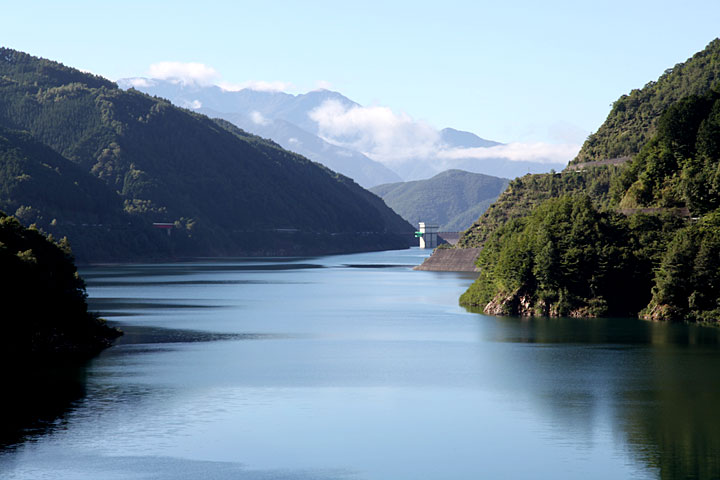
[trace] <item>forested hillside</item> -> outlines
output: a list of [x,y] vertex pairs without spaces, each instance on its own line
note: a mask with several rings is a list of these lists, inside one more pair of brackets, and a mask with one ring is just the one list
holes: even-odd
[[[516,180],[461,241],[468,245],[485,244],[478,263],[483,272],[461,299],[461,303],[482,307],[487,313],[562,316],[637,315],[650,319],[720,322],[720,104],[720,81],[707,88],[706,81],[715,77],[717,40],[690,61],[691,70],[676,69],[667,77],[676,79],[685,72],[688,78],[682,92],[699,91],[703,93],[675,97],[654,119],[636,117],[656,110],[640,104],[628,118],[629,124],[643,124],[651,131],[630,162],[619,166],[586,167],[551,176],[531,176]],[[628,145],[623,128],[608,135],[607,145]]]
[[586,193],[597,206],[604,207],[608,206],[610,199],[609,194],[611,177],[618,172],[618,167],[612,166],[603,166],[584,171],[571,171],[560,173],[538,174],[531,174],[512,180],[500,196],[471,226],[462,236],[458,244],[458,248],[477,248],[482,246],[492,232],[512,219],[518,218],[528,215],[534,208],[545,200],[563,195],[582,192]]
[[[671,106],[682,98],[693,95],[705,95],[720,79],[720,39],[715,39],[706,48],[687,61],[665,71],[657,82],[650,82],[641,89],[636,89],[616,101],[608,117],[595,134],[590,136],[571,165],[608,159],[636,155],[654,134],[661,116]],[[543,174],[527,175],[512,181],[509,187],[460,240],[458,246],[468,248],[481,246],[491,232],[507,220],[529,214],[532,208],[544,200],[564,194],[581,193],[588,194],[597,208],[617,207],[633,173],[622,174],[628,164],[591,166],[578,170],[566,169],[560,174]],[[631,202],[629,197],[622,205],[626,208],[637,207],[637,202]],[[615,184],[611,196],[611,182]]]
[[[169,102],[134,91],[122,91],[108,80],[9,49],[0,49],[0,127],[4,127],[2,194],[3,205],[27,223],[33,222],[55,235],[68,235],[81,260],[114,260],[185,255],[238,255],[324,253],[408,247],[413,229],[373,195],[357,186],[354,182],[273,143],[246,133],[227,124],[172,106]],[[170,236],[153,229],[152,222],[174,223]],[[34,185],[33,189],[18,188],[18,182]],[[8,131],[27,131],[29,137]],[[60,182],[45,183],[62,175]],[[44,187],[46,195],[37,195]]]
[[377,186],[369,189],[380,197],[396,212],[413,225],[421,221],[438,225],[441,231],[447,232],[464,231],[484,212],[507,186],[509,180],[496,177],[457,170],[448,170],[426,180],[392,183]]

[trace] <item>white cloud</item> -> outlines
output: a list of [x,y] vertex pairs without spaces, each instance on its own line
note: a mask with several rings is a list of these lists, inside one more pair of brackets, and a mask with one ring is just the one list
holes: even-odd
[[566,163],[577,155],[581,146],[577,144],[551,144],[542,142],[530,143],[522,143],[518,142],[483,148],[455,148],[439,151],[436,155],[440,158],[450,160],[472,158],[480,159],[497,158],[504,158],[511,161],[526,161],[540,163]]
[[191,62],[186,63],[182,62],[163,61],[150,65],[149,70],[149,75],[154,78],[175,81],[187,85],[211,85],[220,78],[219,73],[213,68],[201,63]]
[[156,83],[149,79],[138,77],[136,78],[130,78],[124,80],[131,86],[137,88],[148,88],[154,86]]
[[[148,72],[149,76],[156,79],[166,80],[185,85],[196,85],[201,86],[216,85],[226,91],[237,91],[246,89],[269,92],[277,92],[295,90],[295,86],[291,82],[254,80],[237,83],[223,81],[219,72],[212,67],[202,63],[190,62],[161,61],[150,65]],[[141,78],[127,79],[134,87],[143,88],[154,86],[152,80]],[[317,82],[321,85],[330,85],[326,82]]]
[[309,113],[311,119],[317,122],[320,135],[332,143],[358,150],[378,161],[385,163],[398,163],[413,158],[426,157],[438,149],[440,137],[439,132],[431,126],[423,122],[416,121],[404,113],[395,113],[387,107],[378,107],[346,106],[335,100],[328,100]]
[[262,125],[265,126],[270,124],[270,121],[264,117],[261,113],[257,111],[253,111],[250,115],[250,118],[252,122],[258,125]]
[[203,106],[201,101],[196,99],[197,100],[189,101],[185,101],[182,105],[186,108],[193,109],[199,109]]
[[239,91],[244,89],[248,89],[257,91],[274,92],[278,92],[290,90],[294,88],[293,84],[289,82],[275,81],[248,81],[244,82],[238,83],[218,82],[218,86],[226,91]]
[[439,131],[425,122],[416,121],[404,113],[396,113],[385,107],[376,107],[347,106],[335,100],[328,100],[310,113],[311,119],[317,122],[320,135],[331,143],[360,151],[371,158],[392,167],[410,163],[423,164],[428,168],[438,171],[449,168],[456,168],[457,160],[476,159],[495,159],[500,158],[511,161],[523,161],[546,164],[553,163],[566,163],[576,156],[580,148],[579,144],[570,142],[554,144],[541,142],[531,143],[512,143],[482,148],[455,148],[442,143]]

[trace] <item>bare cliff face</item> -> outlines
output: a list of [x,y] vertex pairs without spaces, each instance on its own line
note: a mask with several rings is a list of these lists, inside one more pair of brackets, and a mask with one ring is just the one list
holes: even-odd
[[544,317],[554,317],[567,316],[575,318],[593,318],[598,316],[594,309],[589,305],[574,309],[564,315],[559,314],[559,303],[550,303],[543,299],[535,299],[527,293],[519,290],[510,294],[499,294],[492,299],[483,309],[483,313],[490,315],[515,315],[527,317],[537,316]]
[[659,305],[655,305],[650,309],[641,314],[640,317],[645,320],[658,321],[665,321],[674,319],[679,317],[679,313],[675,307],[674,309],[671,305],[661,304]]
[[517,291],[510,294],[498,294],[484,307],[483,312],[489,315],[509,315],[534,316],[534,311],[532,301],[529,295]]

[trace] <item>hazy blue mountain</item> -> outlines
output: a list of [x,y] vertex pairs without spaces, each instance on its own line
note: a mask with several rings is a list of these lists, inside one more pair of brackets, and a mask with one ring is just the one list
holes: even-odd
[[214,118],[222,118],[245,130],[265,138],[269,138],[281,145],[285,149],[293,151],[322,164],[335,171],[354,179],[357,183],[366,188],[384,183],[402,181],[401,177],[383,165],[356,151],[331,144],[288,121],[281,119],[265,119],[260,123],[252,115],[237,113],[220,112],[203,107],[196,111]]
[[261,91],[248,88],[235,91],[224,90],[217,86],[202,86],[174,81],[142,78],[118,79],[118,86],[124,89],[134,88],[148,94],[168,99],[176,105],[191,109],[205,108],[224,113],[232,113],[249,114],[256,111],[268,119],[282,119],[294,124],[310,133],[317,134],[317,125],[307,114],[330,99],[348,107],[359,105],[337,92],[322,89],[296,95],[275,91]]
[[270,116],[288,121],[311,133],[319,134],[317,123],[309,117],[309,113],[320,106],[327,101],[335,101],[347,108],[360,105],[337,92],[322,89],[294,96],[294,100],[283,105],[268,114]]
[[460,148],[482,148],[502,145],[501,143],[484,139],[470,132],[462,131],[451,128],[446,128],[440,131],[442,141],[449,146]]
[[426,180],[412,181],[381,185],[369,189],[378,195],[394,210],[410,223],[414,225],[421,221],[438,224],[441,231],[464,231],[492,204],[507,186],[509,181],[504,178],[500,178],[458,170],[448,170]]
[[419,159],[415,161],[410,161],[397,165],[393,165],[393,170],[404,179],[417,180],[427,179],[443,171],[450,170],[463,170],[469,172],[511,179],[529,174],[546,173],[553,169],[560,172],[566,165],[565,163],[547,163],[512,161],[505,158],[489,158],[485,159],[471,158],[461,158],[448,160],[443,159],[431,160]]
[[283,92],[271,92],[246,89],[238,91],[228,91],[216,86],[201,86],[173,81],[141,78],[118,79],[118,87],[125,89],[134,88],[147,94],[167,99],[176,105],[183,107],[196,109],[202,107],[223,112],[248,112],[257,111],[264,115],[269,115],[275,110],[281,108],[293,100],[294,96]]
[[490,158],[484,159],[468,158],[466,159],[458,159],[453,163],[453,167],[473,172],[481,172],[488,175],[502,177],[510,179],[526,175],[526,174],[547,173],[552,169],[556,171],[561,171],[566,165],[566,163],[544,163],[525,161],[512,161],[505,158]]

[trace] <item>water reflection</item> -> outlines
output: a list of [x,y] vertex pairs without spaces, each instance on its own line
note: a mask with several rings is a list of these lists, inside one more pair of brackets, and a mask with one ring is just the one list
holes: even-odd
[[619,445],[623,445],[641,464],[645,464],[660,479],[697,478],[720,478],[720,340],[720,330],[716,328],[639,321],[634,319],[590,319],[487,317],[483,316],[478,318],[482,336],[493,341],[536,345],[530,356],[514,353],[504,358],[517,375],[515,386],[524,393],[531,393],[556,430],[591,445],[606,418],[610,418]]
[[38,435],[46,434],[54,429],[63,428],[63,417],[85,396],[87,377],[85,366],[61,365],[55,367],[27,365],[10,367],[6,365],[0,399],[0,449],[11,446]]
[[87,280],[92,281],[96,278],[114,278],[118,279],[140,277],[147,279],[152,277],[173,276],[179,275],[184,276],[195,274],[210,273],[257,271],[281,271],[315,269],[325,268],[320,263],[304,263],[295,258],[295,262],[290,262],[286,259],[265,259],[259,260],[255,259],[237,263],[178,263],[159,265],[152,264],[122,265],[103,267],[99,266],[83,270],[83,277]]
[[717,349],[709,349],[699,352],[680,347],[653,351],[647,368],[650,373],[645,388],[627,388],[621,406],[619,424],[624,431],[633,452],[640,460],[658,469],[660,479],[720,479],[720,384],[720,360]]
[[[591,319],[532,317],[487,317],[483,315],[483,320],[490,318],[498,327],[493,330],[483,327],[484,340],[499,342],[528,343],[569,343],[595,345],[630,345],[715,346],[720,345],[720,330],[703,326],[657,322],[640,321],[633,318],[599,318]],[[481,309],[464,307],[467,311],[478,314],[483,314]]]

